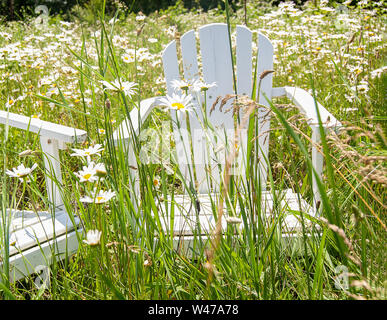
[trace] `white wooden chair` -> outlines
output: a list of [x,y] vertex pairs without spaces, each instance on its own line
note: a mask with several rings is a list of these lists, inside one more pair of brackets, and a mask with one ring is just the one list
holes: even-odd
[[[36,272],[42,271],[50,265],[54,259],[58,261],[75,252],[78,247],[77,233],[82,230],[79,224],[79,219],[72,214],[67,213],[63,202],[61,190],[62,177],[59,150],[66,149],[66,143],[83,142],[87,136],[85,131],[32,118],[0,110],[0,123],[13,127],[39,134],[42,153],[44,159],[47,197],[50,207],[48,211],[35,212],[31,211],[20,211],[10,208],[3,212],[0,222],[0,229],[4,230],[1,224],[6,223],[9,227],[9,281],[14,282]],[[4,261],[0,261],[0,273],[4,267]],[[5,247],[2,242],[0,249],[4,254]]]
[[[233,75],[227,24],[215,23],[200,27],[198,31],[201,59],[198,59],[196,34],[194,30],[189,31],[180,37],[180,44],[183,76],[180,72],[177,45],[175,40],[169,43],[162,53],[164,71],[168,95],[172,95],[176,91],[171,82],[178,80],[194,81],[202,75],[204,82],[209,83],[216,82],[217,86],[209,89],[207,93],[207,116],[211,125],[234,129],[234,121],[231,114],[215,110],[210,114],[209,110],[218,96],[224,97],[228,94],[233,94]],[[293,87],[272,88],[272,73],[263,78],[259,87],[260,91],[257,95],[259,104],[270,107],[265,95],[268,99],[285,96],[290,98],[299,109],[305,115],[312,130],[312,139],[314,143],[318,143],[320,138],[318,120],[314,99],[309,93],[302,89]],[[250,97],[253,89],[253,76],[254,72],[252,42],[253,34],[247,27],[238,25],[236,29],[236,87],[238,95],[246,95]],[[192,246],[194,230],[197,230],[197,217],[187,189],[184,194],[175,196],[172,204],[171,198],[163,200],[170,202],[169,206],[174,206],[174,231],[176,243],[183,244],[187,250]],[[160,96],[141,101],[139,108],[131,111],[130,116],[131,126],[128,121],[123,121],[114,133],[114,140],[119,141],[125,141],[129,143],[129,167],[135,177],[137,163],[131,147],[131,132],[139,134],[144,121],[153,109],[160,104]],[[206,167],[198,165],[196,171],[198,184],[196,189],[200,206],[200,221],[202,232],[208,235],[215,224],[211,203],[217,201],[218,184],[211,188],[206,181]],[[320,197],[315,179],[313,180],[314,204],[310,205],[291,190],[286,190],[282,196],[281,204],[291,210],[302,211],[311,215],[316,216],[315,204],[320,201]],[[264,71],[273,69],[273,46],[267,37],[258,32],[257,79]],[[183,141],[179,131],[176,126],[177,117],[174,110],[171,115],[174,120],[174,135],[178,156],[177,160],[188,185],[195,184],[189,172],[193,165],[180,160],[184,157],[182,149],[190,150],[187,141]],[[270,121],[261,115],[266,112],[259,111],[259,132],[263,133],[258,140],[261,150],[259,157],[268,159]],[[317,103],[324,129],[334,128],[341,125],[324,107]],[[210,150],[210,155],[205,155],[208,150],[204,150],[197,138],[193,137],[192,144],[194,156],[209,159],[215,158],[214,150]],[[323,155],[313,146],[312,153],[312,160],[314,168],[321,177],[323,169]],[[290,213],[285,219],[290,230],[288,237],[293,238],[292,234],[300,228],[300,222]],[[273,205],[272,194],[265,190],[262,195],[262,205],[269,215]],[[191,132],[202,127],[199,119],[191,114],[190,119]],[[171,226],[169,217],[159,217],[166,232],[170,232]],[[267,165],[262,160],[261,181],[267,182]],[[213,174],[212,178],[218,182],[222,177],[218,174]],[[246,150],[247,140],[243,139],[241,148]],[[196,108],[199,114],[202,107],[197,104]],[[185,128],[185,122],[180,119],[181,126]],[[226,224],[223,218],[223,228]],[[213,165],[218,165],[216,160]],[[199,68],[201,63],[201,73]]]

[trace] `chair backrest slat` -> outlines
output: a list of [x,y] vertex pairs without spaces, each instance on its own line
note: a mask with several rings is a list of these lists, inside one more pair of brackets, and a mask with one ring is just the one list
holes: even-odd
[[197,54],[196,44],[195,31],[191,30],[186,33],[182,36],[180,40],[184,74],[184,79],[188,81],[193,82],[193,80],[198,80],[200,77],[198,65]]
[[236,49],[237,83],[237,91],[238,95],[246,95],[251,97],[252,91],[252,33],[247,27],[238,25],[236,28]]
[[[176,41],[172,40],[167,46],[164,50],[162,56],[165,80],[166,82],[168,95],[172,96],[175,90],[172,84],[173,80],[180,80],[180,74],[177,54]],[[176,143],[176,149],[177,161],[181,170],[183,175],[185,175],[189,178],[189,174],[187,165],[185,165],[184,161],[186,157],[186,152],[189,152],[189,148],[185,150],[185,145],[188,144],[185,138],[181,139],[179,134],[178,134],[177,130],[174,130],[174,135]],[[175,113],[171,113],[172,118],[175,124],[178,120]],[[186,129],[186,125],[184,121],[180,123],[183,129]]]
[[165,49],[164,49],[162,57],[163,63],[164,73],[167,86],[167,91],[170,96],[174,91],[173,87],[172,86],[172,81],[175,80],[180,80],[180,75],[177,55],[176,46],[176,42],[174,39],[173,41],[169,43]]
[[271,99],[273,73],[268,73],[261,81],[260,77],[265,71],[269,71],[273,69],[273,45],[267,37],[260,33],[258,33],[258,47],[257,70],[257,93],[256,95],[260,104],[268,108],[258,108],[258,132],[257,132],[259,148],[258,156],[260,160],[260,172],[262,184],[262,188],[265,189],[268,165],[269,140],[270,120],[270,114],[267,112],[270,105],[267,99]]
[[[200,44],[200,48],[202,60],[202,67],[204,82],[209,83],[216,82],[217,86],[210,89],[207,94],[207,106],[209,110],[219,95],[223,97],[227,94],[233,94],[233,77],[232,68],[230,47],[228,35],[227,24],[215,23],[199,28]],[[219,111],[217,107],[209,116],[209,118],[214,126],[218,126],[222,125],[228,128],[233,128],[233,119],[230,117],[225,117],[223,112]]]

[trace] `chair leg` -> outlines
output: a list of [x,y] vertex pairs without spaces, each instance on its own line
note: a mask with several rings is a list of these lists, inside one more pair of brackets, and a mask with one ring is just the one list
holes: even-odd
[[[318,128],[316,128],[312,133],[312,163],[315,170],[320,179],[322,179],[323,167],[324,160],[322,152],[319,151],[316,146],[320,141],[320,133]],[[314,174],[313,173],[312,179],[313,177],[313,183],[312,185],[314,197],[314,208],[317,209],[321,201],[321,196],[318,187],[316,178]]]
[[137,203],[136,198],[140,193],[139,174],[139,170],[134,152],[132,142],[129,142],[128,151],[128,161],[129,179],[130,179],[129,183],[132,185],[133,189],[131,198],[133,206],[134,206],[135,210],[137,210]]
[[63,199],[59,188],[62,184],[62,179],[60,162],[59,153],[59,144],[58,140],[53,139],[41,136],[40,139],[42,151],[44,152],[44,160],[46,176],[46,185],[47,193],[50,204],[55,208],[59,207],[63,205]]

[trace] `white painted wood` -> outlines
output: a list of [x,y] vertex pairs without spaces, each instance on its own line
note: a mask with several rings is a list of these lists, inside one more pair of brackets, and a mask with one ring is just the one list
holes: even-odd
[[[211,200],[217,205],[219,194],[201,194],[197,196],[200,203],[200,215],[197,215],[195,209],[191,204],[191,198],[187,195],[174,195],[173,202],[171,197],[167,197],[168,209],[168,214],[164,213],[165,203],[160,204],[163,209],[158,211],[161,224],[165,234],[173,235],[174,248],[184,254],[190,256],[194,247],[194,238],[200,238],[204,241],[204,245],[208,245],[216,225],[216,221],[212,207]],[[276,221],[276,214],[277,210],[284,212],[284,216],[280,222],[282,241],[283,246],[288,248],[297,244],[297,248],[301,253],[300,246],[302,242],[298,241],[302,232],[302,226],[301,217],[293,212],[300,212],[315,217],[316,211],[304,199],[300,198],[298,194],[289,189],[278,195],[280,202],[279,208],[273,213],[273,194],[268,191],[262,192],[262,207],[264,219],[263,223],[270,229]],[[314,227],[318,230],[319,226],[314,224],[305,217],[304,221],[307,233],[310,235]],[[230,215],[225,205],[222,220],[222,232],[225,232],[227,228],[226,218]],[[244,227],[243,222],[236,227],[241,231]],[[241,214],[238,205],[235,211],[237,216]],[[174,211],[174,217],[171,216],[172,206]],[[171,230],[172,224],[173,220],[173,230]]]
[[[82,236],[83,230],[79,228],[78,230],[69,232],[67,234],[63,234],[50,241],[44,242],[40,246],[36,245],[19,253],[12,255],[9,260],[10,268],[10,282],[12,283],[35,273],[37,267],[42,265],[49,266],[54,258],[58,261],[62,260],[77,252],[78,246],[78,237]],[[0,261],[0,268],[2,267],[2,263]],[[54,252],[55,256],[52,256]]]
[[61,193],[62,183],[61,166],[59,152],[59,146],[58,141],[54,139],[41,136],[40,139],[41,146],[44,156],[44,157],[46,184],[47,195],[50,203],[53,205],[53,208],[59,207],[63,205],[63,201]]
[[[12,218],[10,228],[10,246],[9,250],[10,278],[12,283],[36,271],[35,267],[40,268],[50,262],[51,254],[55,252],[56,259],[63,259],[66,253],[72,253],[76,251],[78,244],[76,233],[71,231],[75,228],[66,212],[60,209],[64,205],[60,189],[62,185],[62,180],[59,153],[59,149],[66,149],[66,143],[83,142],[86,138],[86,131],[68,127],[0,110],[0,123],[39,134],[41,146],[44,158],[47,196],[51,207],[50,212],[14,211],[6,210]],[[75,217],[75,224],[79,224],[79,219]],[[67,232],[71,232],[68,238]],[[52,245],[56,245],[55,251]]]
[[[320,134],[318,126],[318,119],[316,109],[316,103],[318,107],[324,128],[325,129],[331,128],[331,123],[333,123],[334,127],[341,126],[340,122],[323,107],[320,103],[316,102],[310,94],[303,89],[292,87],[281,87],[277,88],[273,88],[272,93],[273,97],[280,97],[285,96],[292,100],[303,114],[306,116],[307,122],[312,129],[312,164],[319,178],[322,179],[323,166],[324,162],[323,155],[317,150],[316,146],[320,141]],[[321,201],[321,196],[317,185],[316,178],[313,174],[312,180],[313,182],[312,187],[314,200],[313,200],[315,208],[317,207],[317,203]],[[331,121],[328,121],[328,116]]]
[[182,36],[180,40],[183,66],[184,74],[184,79],[191,82],[191,83],[195,80],[199,80],[200,76],[199,72],[197,54],[195,32],[194,30],[190,30]]
[[[75,230],[76,225],[78,229],[77,232],[82,234],[82,229],[78,228],[79,218],[74,216],[75,227],[66,211],[58,211],[54,219],[51,213],[47,212],[19,211],[7,209],[7,214],[11,217],[10,227],[9,252],[10,256],[9,260],[10,270],[10,281],[13,282],[21,279],[35,272],[35,268],[39,266],[48,266],[52,262],[53,254],[58,261],[66,257],[66,250],[69,255],[77,251],[78,243]],[[0,269],[2,264],[0,260]]]
[[272,98],[275,98],[282,97],[286,96],[286,92],[284,87],[273,87],[272,90]]
[[160,104],[160,100],[164,96],[155,97],[146,99],[141,101],[139,108],[135,108],[131,111],[129,115],[130,121],[126,118],[113,133],[113,139],[116,145],[121,141],[125,141],[126,142],[132,138],[132,128],[134,134],[138,135],[141,127],[143,123],[147,118],[154,108]]
[[[300,231],[301,225],[294,215],[291,211],[301,211],[315,217],[315,210],[303,199],[299,198],[298,194],[293,192],[290,188],[279,194],[280,206],[277,210],[284,211],[288,214],[284,221],[291,232]],[[168,204],[168,211],[171,212],[172,206],[174,206],[175,218],[174,216],[175,222],[178,226],[181,219],[187,219],[192,222],[192,219],[196,218],[196,212],[195,207],[191,205],[191,198],[187,195],[174,195],[173,202],[169,196],[167,200]],[[209,216],[213,217],[214,213],[212,209],[211,200],[217,205],[219,200],[219,193],[214,193],[212,194],[199,194],[198,198],[200,205],[200,215]],[[269,191],[264,191],[262,194],[262,201],[261,205],[267,217],[273,217],[273,194]],[[204,223],[202,226],[205,230],[212,230],[207,223],[209,222],[213,223],[213,218],[203,219]],[[240,210],[238,206],[236,209],[236,215],[240,214]],[[228,215],[226,206],[224,206],[226,218]],[[188,228],[193,225],[187,222]],[[166,222],[165,226],[170,226],[170,224]],[[181,229],[175,229],[177,233]]]
[[176,41],[174,40],[170,42],[164,50],[162,54],[162,58],[165,78],[167,87],[167,92],[170,96],[174,93],[174,89],[172,86],[172,81],[175,80],[180,80],[180,74],[178,61],[176,47]]
[[[319,111],[324,130],[336,129],[335,130],[342,128],[342,124],[318,102],[313,97],[313,96],[303,89],[292,87],[281,87],[279,88],[273,88],[272,93],[274,97],[280,97],[285,96],[292,100],[299,109],[301,113],[305,115],[307,122],[312,129],[312,164],[319,178],[322,179],[324,159],[323,154],[316,147],[320,142],[320,133],[318,123],[319,123],[316,108],[316,104]],[[312,185],[314,197],[314,203],[315,209],[321,200],[321,196],[317,185],[316,178],[313,174],[313,185]]]
[[39,213],[30,210],[26,210],[20,211],[16,210],[6,209],[7,213],[7,215],[12,218],[11,219],[10,230],[13,232],[27,227],[36,223],[40,221],[45,221],[43,220],[51,219],[51,213],[47,211],[39,211]]
[[65,150],[67,149],[67,145],[66,142],[65,142],[58,140],[58,146],[59,150]]
[[124,142],[128,148],[128,163],[129,167],[132,172],[136,170],[137,166],[137,161],[134,153],[133,138],[132,134],[139,136],[142,124],[147,118],[154,108],[159,105],[159,99],[164,97],[160,96],[146,99],[141,101],[139,108],[134,109],[130,112],[129,119],[125,119],[113,133],[113,140],[116,146],[120,144],[120,143]]
[[0,123],[4,124],[8,124],[9,126],[14,127],[32,132],[37,133],[41,136],[50,137],[50,138],[70,143],[77,142],[83,142],[86,138],[86,131],[65,126],[45,121],[39,119],[33,118],[0,110]]
[[[171,116],[173,120],[174,127],[176,128],[178,122],[181,129],[179,133],[176,129],[174,131],[175,144],[177,159],[176,159],[178,163],[183,175],[187,177],[188,183],[193,182],[192,169],[190,165],[190,158],[187,158],[186,154],[187,154],[186,150],[190,150],[190,145],[189,141],[186,136],[187,129],[186,122],[183,116],[177,117],[177,113],[172,111]],[[168,95],[172,96],[175,91],[172,85],[172,80],[181,80],[178,61],[177,54],[176,41],[174,40],[163,50],[162,56],[164,71],[165,80],[167,85],[167,91]]]
[[[218,96],[224,97],[225,95],[234,93],[233,86],[233,78],[230,47],[228,34],[227,25],[222,23],[214,23],[199,28],[200,44],[200,48],[202,60],[203,76],[205,82],[208,83],[216,82],[217,86],[208,90],[207,106],[210,108]],[[216,108],[217,109],[208,116],[213,126],[223,127],[232,129],[235,125],[231,116],[227,116]],[[224,107],[226,108],[231,104],[229,103]]]
[[[203,193],[220,190],[220,185],[222,174],[221,169],[225,163],[225,152],[227,148],[226,139],[233,140],[234,120],[232,116],[232,112],[225,114],[225,110],[230,109],[232,99],[223,107],[223,111],[219,110],[219,103],[212,113],[209,112],[218,97],[224,98],[228,94],[233,94],[233,78],[231,54],[227,25],[222,23],[214,23],[199,28],[200,47],[203,78],[206,83],[216,83],[215,87],[209,89],[206,94],[207,102],[207,117],[215,131],[202,132],[202,139],[195,141],[194,146],[194,153],[195,159],[201,159],[206,165],[196,165],[196,170],[199,184],[197,188],[198,192]],[[224,148],[222,152],[213,152],[223,145]],[[206,180],[207,175],[211,177],[210,184]],[[196,144],[201,148],[195,148]]]
[[[24,217],[24,219],[19,219],[19,221],[12,221],[10,232],[10,244],[12,244],[9,249],[10,256],[14,255],[39,244],[53,239],[67,232],[74,230],[74,226],[68,214],[64,211],[60,211],[55,214],[55,219],[51,215],[36,213],[34,217]],[[75,222],[79,224],[79,219],[75,217]]]
[[[173,247],[176,252],[180,255],[185,257],[190,258],[194,255],[194,250],[196,256],[203,253],[203,248],[210,250],[212,247],[211,241],[214,239],[209,235],[201,235],[200,237],[196,236],[188,235],[178,235],[173,238]],[[303,237],[298,233],[281,233],[280,246],[282,250],[288,252],[292,256],[301,256],[305,255],[305,249]],[[234,245],[231,249],[240,247],[240,242],[235,240]],[[307,238],[313,235],[310,233],[306,233]],[[157,243],[157,238],[155,238],[155,243]],[[307,253],[310,254],[310,251]]]
[[273,70],[273,46],[268,38],[259,32],[258,34],[257,80],[257,95],[259,103],[264,106],[258,109],[258,129],[257,133],[259,146],[258,157],[260,159],[259,172],[263,190],[265,190],[267,181],[267,173],[269,164],[267,163],[269,148],[270,126],[269,101],[271,100],[272,84],[272,73],[269,74],[262,79],[259,79],[265,71]]
[[155,107],[159,106],[159,99],[164,98],[161,96],[141,100],[139,108],[132,109],[129,115],[129,119],[125,119],[113,133],[113,140],[116,146],[125,147],[127,148],[128,156],[128,168],[130,180],[130,184],[133,188],[132,193],[132,202],[135,207],[137,203],[136,198],[139,193],[139,178],[137,172],[137,160],[134,151],[133,141],[134,139],[133,134],[138,138],[140,134],[141,126]]
[[[239,95],[245,95],[251,98],[252,96],[253,79],[252,50],[252,45],[253,37],[251,30],[245,26],[241,25],[236,25],[236,47],[237,93]],[[237,169],[243,176],[246,169],[247,143],[247,130],[241,131],[238,155],[236,163],[237,165]],[[244,116],[242,111],[239,115],[240,119]]]
[[[323,166],[324,162],[324,158],[322,153],[323,152],[318,150],[316,146],[321,144],[320,143],[320,139],[321,137],[318,128],[317,128],[312,131],[312,164],[316,172],[316,173],[320,180],[322,180]],[[312,180],[312,185],[314,205],[316,209],[317,207],[319,202],[321,202],[321,195],[318,188],[317,181],[317,180],[314,174],[313,173]]]
[[[259,103],[265,106],[270,106],[269,102],[271,98],[272,88],[272,83],[273,73],[271,73],[266,76],[260,81],[261,74],[266,71],[273,70],[273,51],[274,53],[273,45],[267,37],[260,33],[258,33],[258,55],[257,64],[258,62],[257,71],[257,90],[260,90],[260,92],[257,91],[257,95]],[[266,98],[264,97],[264,93],[268,97]]]
[[300,109],[300,111],[304,113],[310,126],[314,126],[318,125],[318,118],[316,108],[316,103],[318,108],[323,126],[327,129],[330,128],[338,128],[342,126],[340,122],[318,102],[314,100],[313,96],[306,91],[300,88],[290,87],[284,87],[285,92],[287,97],[291,99]]
[[236,27],[236,48],[237,82],[237,91],[238,95],[246,95],[250,98],[252,94],[252,76],[253,78],[252,69],[252,33],[246,26],[238,25]]
[[[180,123],[179,124],[180,129],[175,125],[173,129],[178,157],[178,163],[180,163],[180,168],[184,173],[185,176],[189,177],[188,181],[194,185],[193,172],[193,168],[191,158],[190,145],[190,141],[192,141],[193,149],[193,160],[196,171],[196,178],[200,185],[204,184],[205,175],[203,174],[206,166],[198,164],[202,162],[202,155],[205,154],[201,146],[200,142],[202,138],[202,127],[201,123],[204,117],[202,107],[203,100],[200,93],[193,96],[193,108],[195,111],[195,115],[191,115],[189,118],[191,134],[191,140],[189,136],[187,129],[186,121],[183,116],[179,118]],[[180,39],[184,77],[185,80],[191,83],[200,79],[200,75],[198,65],[195,31],[191,30],[184,34]],[[186,151],[188,151],[188,156],[186,155]],[[173,115],[174,117],[174,111],[172,111]]]

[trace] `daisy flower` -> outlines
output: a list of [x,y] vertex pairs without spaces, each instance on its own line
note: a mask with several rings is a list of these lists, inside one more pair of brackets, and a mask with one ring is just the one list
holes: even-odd
[[361,85],[354,86],[350,88],[354,91],[357,91],[359,93],[363,93],[363,94],[367,93],[369,89],[368,84],[364,83],[359,84]]
[[92,162],[90,162],[88,166],[83,166],[83,170],[82,170],[77,173],[74,174],[79,177],[80,181],[81,182],[91,182],[98,181],[99,177],[97,175],[96,169],[94,163]]
[[208,84],[199,80],[195,80],[193,83],[193,87],[192,89],[194,92],[207,91],[211,88],[217,86],[216,82],[213,82]]
[[80,199],[81,202],[88,203],[93,203],[100,204],[105,203],[109,201],[114,197],[115,197],[115,192],[110,190],[106,191],[102,191],[102,189],[97,195],[95,191],[91,193],[92,195],[92,197],[87,196]]
[[99,163],[97,164],[96,164],[94,168],[96,172],[96,175],[101,178],[105,177],[107,174],[107,172],[104,164],[103,163]]
[[100,240],[102,233],[101,231],[97,230],[90,230],[87,232],[86,239],[87,240],[83,240],[83,242],[91,246],[95,246],[100,244]]
[[161,188],[160,187],[161,181],[160,182],[160,178],[157,174],[153,179],[153,186],[157,189]]
[[130,97],[134,95],[136,92],[136,90],[137,84],[133,82],[125,81],[127,82],[122,82],[121,85],[120,90],[122,90],[126,96]]
[[126,53],[122,55],[122,58],[123,62],[128,63],[130,63],[135,62],[135,58],[134,54],[133,54]]
[[119,90],[120,84],[119,80],[117,79],[112,82],[107,81],[103,80],[99,81],[106,87],[105,90],[107,89],[110,90]]
[[16,102],[17,100],[12,99],[14,98],[9,98],[6,104],[5,103],[5,108],[8,109],[13,106]]
[[32,171],[38,166],[36,163],[30,168],[26,168],[23,163],[16,168],[13,168],[11,172],[11,170],[6,170],[6,174],[11,177],[14,177],[19,178],[20,181],[23,181],[23,178],[25,178],[32,173]]
[[81,149],[71,149],[76,152],[74,153],[72,153],[71,156],[76,156],[85,157],[87,158],[87,162],[90,163],[91,161],[91,157],[92,155],[96,155],[100,156],[100,152],[104,150],[100,144],[96,144],[95,146],[91,146],[88,148],[83,150]]
[[372,71],[371,72],[371,78],[373,79],[377,77],[380,77],[383,73],[384,72],[387,70],[387,66],[386,66],[379,68]]
[[192,105],[192,97],[193,96],[184,94],[182,95],[173,94],[172,97],[168,95],[164,98],[160,98],[160,105],[163,105],[172,110],[176,110],[177,112],[192,111],[191,107]]
[[136,88],[137,84],[133,82],[125,81],[121,81],[121,83],[119,79],[117,79],[112,82],[102,81],[101,82],[107,89],[116,91],[120,91],[120,90],[124,92],[124,94],[130,97],[136,93]]
[[193,84],[188,81],[184,80],[173,80],[171,83],[172,87],[176,90],[176,89],[180,89],[186,92],[192,88],[193,86]]

